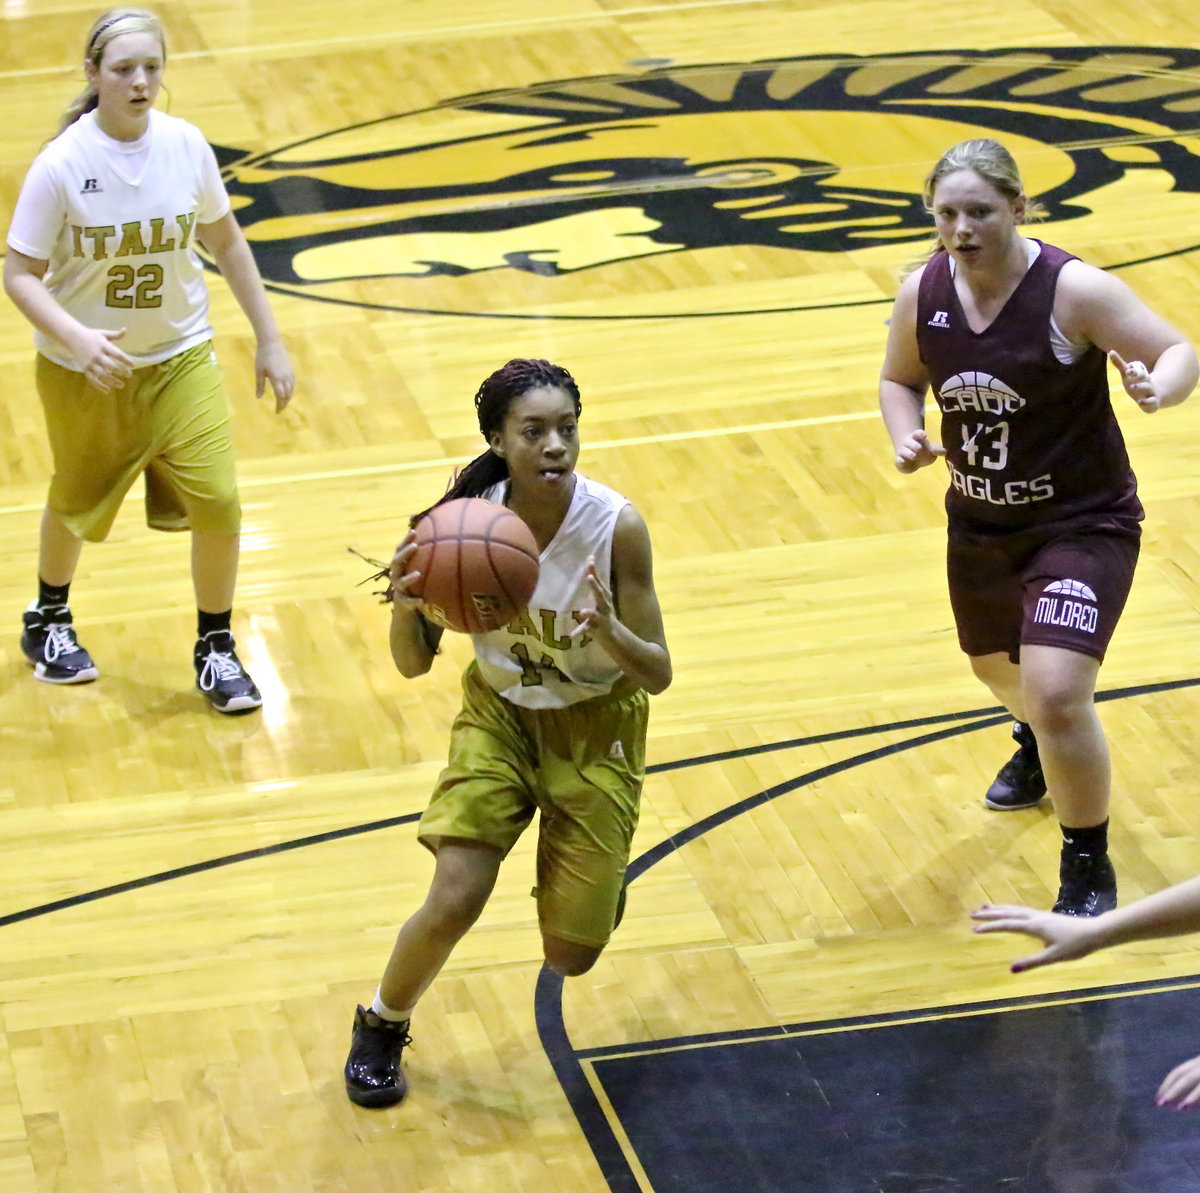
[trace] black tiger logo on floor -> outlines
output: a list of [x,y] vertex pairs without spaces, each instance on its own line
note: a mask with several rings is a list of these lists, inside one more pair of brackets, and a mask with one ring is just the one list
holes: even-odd
[[376,307],[514,316],[608,318],[787,309],[881,301],[887,294],[869,278],[889,276],[931,236],[920,194],[922,175],[946,147],[969,136],[998,136],[1015,152],[1028,186],[1058,221],[1074,225],[1055,237],[1093,249],[1088,221],[1152,222],[1163,253],[1186,251],[1200,238],[1200,163],[1186,134],[1200,125],[1200,52],[1180,49],[1074,47],[776,59],[753,64],[699,65],[561,82],[457,98],[431,108],[326,133],[258,157],[219,149],[234,206],[269,285],[303,296]]

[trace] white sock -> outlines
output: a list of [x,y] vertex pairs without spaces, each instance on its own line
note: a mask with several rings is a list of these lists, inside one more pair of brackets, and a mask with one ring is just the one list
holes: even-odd
[[386,1021],[400,1023],[407,1021],[411,1018],[412,1010],[397,1011],[389,1007],[384,1003],[380,992],[377,988],[371,1007],[371,1011]]

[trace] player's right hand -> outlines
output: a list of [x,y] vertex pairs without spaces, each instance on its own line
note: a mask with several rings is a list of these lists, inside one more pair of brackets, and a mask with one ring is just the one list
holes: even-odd
[[925,429],[917,429],[896,444],[894,462],[897,469],[903,473],[911,473],[934,462],[938,458],[945,455],[945,449],[939,444],[932,443]]
[[134,361],[114,343],[125,335],[125,328],[114,331],[81,327],[79,336],[69,345],[78,367],[91,385],[105,393],[122,388],[133,372]]
[[1019,933],[1040,939],[1047,947],[1039,953],[1021,958],[1010,965],[1012,972],[1017,973],[1061,961],[1083,957],[1096,949],[1102,941],[1097,918],[1081,918],[1014,905],[985,905],[972,912],[970,917],[976,922],[975,933],[1006,932]]

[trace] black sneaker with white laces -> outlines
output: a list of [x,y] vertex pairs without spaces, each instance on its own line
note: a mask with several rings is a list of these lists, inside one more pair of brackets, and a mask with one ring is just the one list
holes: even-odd
[[78,642],[73,628],[71,611],[66,605],[39,607],[36,599],[28,607],[23,616],[23,631],[20,642],[22,652],[33,667],[35,677],[45,682],[62,685],[83,683],[95,680],[99,673],[90,655]]
[[194,653],[194,664],[197,676],[196,684],[199,691],[205,695],[215,709],[223,713],[234,713],[252,710],[261,706],[263,697],[237,657],[233,636],[228,630],[212,631],[196,641]]
[[412,1042],[408,1033],[409,1021],[395,1022],[386,1020],[370,1010],[358,1005],[353,1026],[350,1050],[344,1069],[344,1078],[348,1097],[354,1104],[370,1108],[382,1108],[400,1103],[407,1091],[407,1081],[401,1066],[402,1051]]
[[1017,810],[1035,806],[1045,797],[1047,789],[1035,736],[1027,724],[1017,721],[1013,725],[1012,735],[1019,748],[1001,769],[985,795],[985,805],[994,810]]
[[1064,851],[1060,864],[1060,890],[1052,910],[1061,914],[1080,917],[1094,917],[1114,909],[1117,904],[1117,885],[1115,871],[1107,853],[1069,853]]

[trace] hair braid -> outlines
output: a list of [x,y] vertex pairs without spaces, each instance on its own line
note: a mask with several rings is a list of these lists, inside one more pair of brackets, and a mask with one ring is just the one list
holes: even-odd
[[[566,369],[543,359],[515,358],[495,371],[481,385],[474,398],[480,432],[487,441],[491,433],[502,431],[512,404],[528,390],[541,387],[559,387],[573,398],[576,417],[582,412],[578,384]],[[489,448],[455,474],[444,495],[436,503],[410,518],[411,526],[437,505],[456,498],[478,496],[509,476],[507,461]]]

